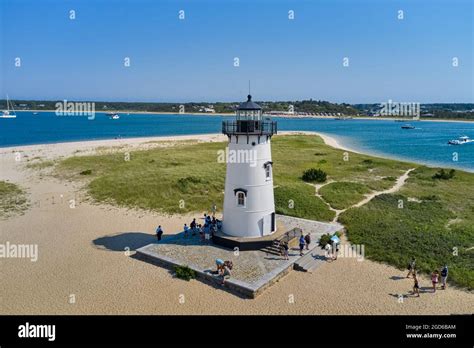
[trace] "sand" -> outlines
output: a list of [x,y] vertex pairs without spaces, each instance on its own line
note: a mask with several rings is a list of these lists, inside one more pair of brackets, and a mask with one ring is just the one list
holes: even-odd
[[[83,183],[58,180],[47,175],[49,169],[35,170],[26,168],[27,160],[36,157],[47,159],[105,151],[112,146],[123,151],[127,149],[172,146],[174,139],[198,141],[226,141],[226,136],[213,134],[174,137],[126,139],[25,146],[0,149],[0,179],[19,184],[27,190],[32,206],[22,215],[16,215],[0,221],[0,243],[37,244],[39,249],[38,261],[32,262],[28,259],[0,259],[2,291],[0,299],[0,314],[414,314],[474,313],[474,294],[456,288],[422,293],[420,298],[403,297],[401,302],[398,295],[407,295],[414,281],[405,278],[406,272],[384,264],[347,258],[324,264],[313,273],[292,272],[255,299],[244,299],[195,280],[188,282],[173,278],[170,271],[132,258],[133,250],[155,241],[154,230],[160,223],[167,235],[180,231],[183,224],[200,214],[166,216],[156,213],[94,204],[83,199]],[[420,283],[422,289],[430,287],[430,280],[422,276]],[[71,209],[68,200],[73,196],[77,199],[77,207]],[[337,142],[325,135],[325,142],[332,146],[338,146]],[[15,152],[22,153],[21,161],[15,161]]]

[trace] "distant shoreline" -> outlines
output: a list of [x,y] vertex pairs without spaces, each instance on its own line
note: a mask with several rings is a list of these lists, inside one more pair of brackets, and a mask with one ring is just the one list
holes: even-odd
[[[351,117],[347,120],[355,119],[356,120],[384,120],[393,121],[398,120],[409,123],[412,122],[442,122],[465,123],[469,123],[474,122],[474,119],[446,119],[438,118],[434,119],[422,118],[415,120],[408,118],[405,120],[399,117],[381,117],[359,116],[342,116],[345,117]],[[232,116],[236,113],[194,113],[186,112],[182,113],[176,112],[161,112],[139,111],[124,110],[122,111],[96,111],[96,113],[109,113],[113,112],[119,114],[125,114],[129,113],[133,114],[154,115],[160,116],[161,115],[172,115],[195,116]],[[267,115],[270,117],[275,117],[289,119],[324,119],[333,120],[337,118],[333,116],[319,116],[309,115],[293,116],[285,115],[279,116]],[[57,110],[16,110],[16,112],[54,112]]]

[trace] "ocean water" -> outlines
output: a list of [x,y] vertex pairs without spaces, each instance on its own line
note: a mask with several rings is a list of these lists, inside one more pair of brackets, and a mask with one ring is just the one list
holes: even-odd
[[[300,119],[272,118],[278,122],[278,130],[315,131],[327,134],[336,138],[341,144],[358,151],[389,158],[400,159],[431,165],[458,168],[474,172],[474,143],[457,146],[447,145],[448,140],[464,135],[474,138],[474,122],[411,122],[417,129],[401,130],[403,123],[386,120],[366,120]],[[121,114],[119,120],[112,120],[102,113],[97,113],[93,121],[84,116],[57,116],[52,112],[41,112],[34,116],[32,112],[17,112],[17,119],[0,119],[0,147],[35,144],[90,140],[155,136],[219,133],[221,129],[221,121],[232,116],[153,115],[149,114]]]

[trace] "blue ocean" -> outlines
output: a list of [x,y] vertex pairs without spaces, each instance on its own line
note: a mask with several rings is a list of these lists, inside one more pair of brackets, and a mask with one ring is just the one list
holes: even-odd
[[[454,146],[446,144],[450,140],[465,134],[474,140],[474,122],[436,122],[424,121],[411,123],[416,129],[401,129],[402,123],[389,120],[364,120],[304,119],[272,118],[278,122],[278,131],[314,131],[324,133],[337,139],[340,144],[361,152],[389,158],[400,159],[431,165],[458,168],[474,172],[474,143]],[[89,140],[140,137],[217,133],[221,132],[221,121],[229,116],[162,115],[146,114],[120,114],[120,119],[113,120],[103,113],[97,113],[94,119],[90,120],[85,116],[56,116],[54,112],[41,112],[35,115],[31,112],[17,112],[17,119],[0,119],[0,147]]]

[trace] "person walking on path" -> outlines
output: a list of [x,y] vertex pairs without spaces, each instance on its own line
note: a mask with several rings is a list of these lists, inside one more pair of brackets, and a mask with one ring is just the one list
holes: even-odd
[[407,278],[409,278],[409,276],[415,273],[416,265],[416,261],[415,257],[412,257],[412,259],[407,268],[408,268],[408,272],[409,271],[406,277]]
[[436,287],[438,283],[439,279],[439,274],[438,270],[436,270],[432,273],[431,277],[433,288],[433,293],[437,292],[436,291]]
[[306,246],[306,250],[309,250],[309,246],[311,242],[311,236],[309,232],[304,238],[305,240]]
[[419,285],[418,280],[416,274],[416,272],[414,272],[413,275],[414,282],[413,289],[413,294],[416,294],[418,298],[419,297],[420,297],[419,289]]
[[160,224],[156,230],[157,240],[160,241],[161,241],[162,235],[163,235],[163,231],[161,227],[161,226]]
[[305,246],[306,242],[305,243],[305,238],[303,234],[302,233],[299,240],[300,256],[303,256],[303,250]]
[[441,271],[441,286],[443,290],[445,290],[447,285],[446,284],[447,279],[448,275],[448,266],[446,265],[445,264]]

